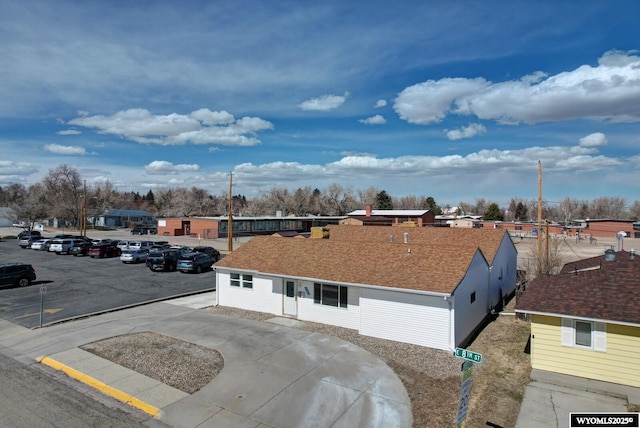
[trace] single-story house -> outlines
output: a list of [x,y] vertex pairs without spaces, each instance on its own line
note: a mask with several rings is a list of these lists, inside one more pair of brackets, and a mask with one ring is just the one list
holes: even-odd
[[634,252],[607,250],[604,255],[566,264],[560,274],[536,278],[531,282],[516,304],[516,312],[529,315],[531,323],[531,368],[539,370],[635,387],[640,387],[640,365],[636,357],[640,354],[640,260]]
[[94,217],[88,217],[88,223],[95,226],[108,227],[129,227],[136,224],[155,225],[156,222],[155,215],[149,212],[142,210],[110,209],[112,210],[105,211]]
[[310,239],[291,239],[273,236],[255,237],[215,264],[217,285],[216,304],[354,329],[365,335],[451,351],[467,341],[501,298],[493,294],[496,288],[505,295],[515,290],[517,254],[515,247],[505,231],[473,229],[405,228],[342,226],[328,226],[323,233],[311,233]]

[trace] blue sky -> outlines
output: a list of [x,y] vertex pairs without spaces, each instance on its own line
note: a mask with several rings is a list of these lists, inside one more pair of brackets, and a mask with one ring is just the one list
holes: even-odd
[[543,198],[552,203],[567,197],[590,200],[603,196],[622,196],[630,202],[640,199],[640,1],[495,2],[383,1],[183,1],[90,2],[0,1],[0,185],[38,183],[51,168],[68,163],[92,186],[109,181],[123,192],[198,186],[218,195],[228,190],[229,171],[234,173],[234,193],[254,197],[274,187],[324,189],[333,182],[363,190],[373,186],[394,196],[433,196],[443,207],[482,198],[506,206],[511,197],[538,199],[538,160],[543,170]]

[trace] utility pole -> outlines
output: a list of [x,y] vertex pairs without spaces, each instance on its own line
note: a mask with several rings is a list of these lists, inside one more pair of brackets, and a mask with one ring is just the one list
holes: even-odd
[[229,173],[229,190],[228,213],[228,251],[230,254],[233,250],[233,230],[232,221],[233,223],[232,216],[232,203],[233,199],[232,194],[232,181],[233,173]]
[[81,228],[81,236],[86,236],[86,232],[87,210],[87,197],[86,182],[86,178],[83,183],[83,205],[82,209]]
[[538,202],[537,211],[538,217],[537,240],[537,257],[538,263],[537,270],[538,275],[542,275],[542,232],[543,234],[542,227],[542,170],[541,163],[539,160],[538,165]]

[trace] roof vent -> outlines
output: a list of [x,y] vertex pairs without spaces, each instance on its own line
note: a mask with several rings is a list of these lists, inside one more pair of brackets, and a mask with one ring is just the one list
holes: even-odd
[[635,254],[636,250],[632,248],[629,251],[631,261],[632,260],[635,258]]
[[604,260],[608,262],[615,261],[616,259],[616,255],[614,250],[612,249],[608,249],[605,251],[605,255]]
[[407,244],[409,239],[409,234],[408,232],[404,232],[403,234],[404,238],[404,243]]
[[390,235],[389,240],[390,243],[393,243],[394,241],[394,235]]

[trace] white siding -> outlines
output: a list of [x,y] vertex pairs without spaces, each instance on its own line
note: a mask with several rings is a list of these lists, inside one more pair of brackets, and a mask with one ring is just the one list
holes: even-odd
[[[490,307],[489,296],[489,270],[485,260],[481,253],[477,252],[470,265],[463,279],[454,292],[455,341],[454,346],[460,345],[472,332],[476,328],[489,312]],[[475,291],[475,301],[471,304],[471,296]]]
[[491,307],[495,307],[500,301],[500,290],[503,296],[507,296],[515,291],[517,275],[517,251],[508,233],[505,233],[500,246],[493,261],[491,272],[491,277],[490,300]]
[[219,305],[255,311],[270,313],[277,315],[282,315],[282,281],[278,279],[253,275],[253,288],[234,287],[230,286],[230,274],[226,271],[217,271],[217,299]]
[[360,321],[360,333],[364,335],[440,349],[450,350],[450,318],[449,303],[442,297],[414,294],[398,291],[392,291],[362,288],[361,292],[360,305],[361,316]]
[[304,297],[298,297],[298,319],[308,321],[338,326],[358,330],[360,322],[360,315],[361,309],[359,304],[360,298],[360,289],[357,287],[348,287],[348,293],[347,308],[327,306],[314,303],[314,284],[309,282],[302,282],[300,288],[304,293]]

